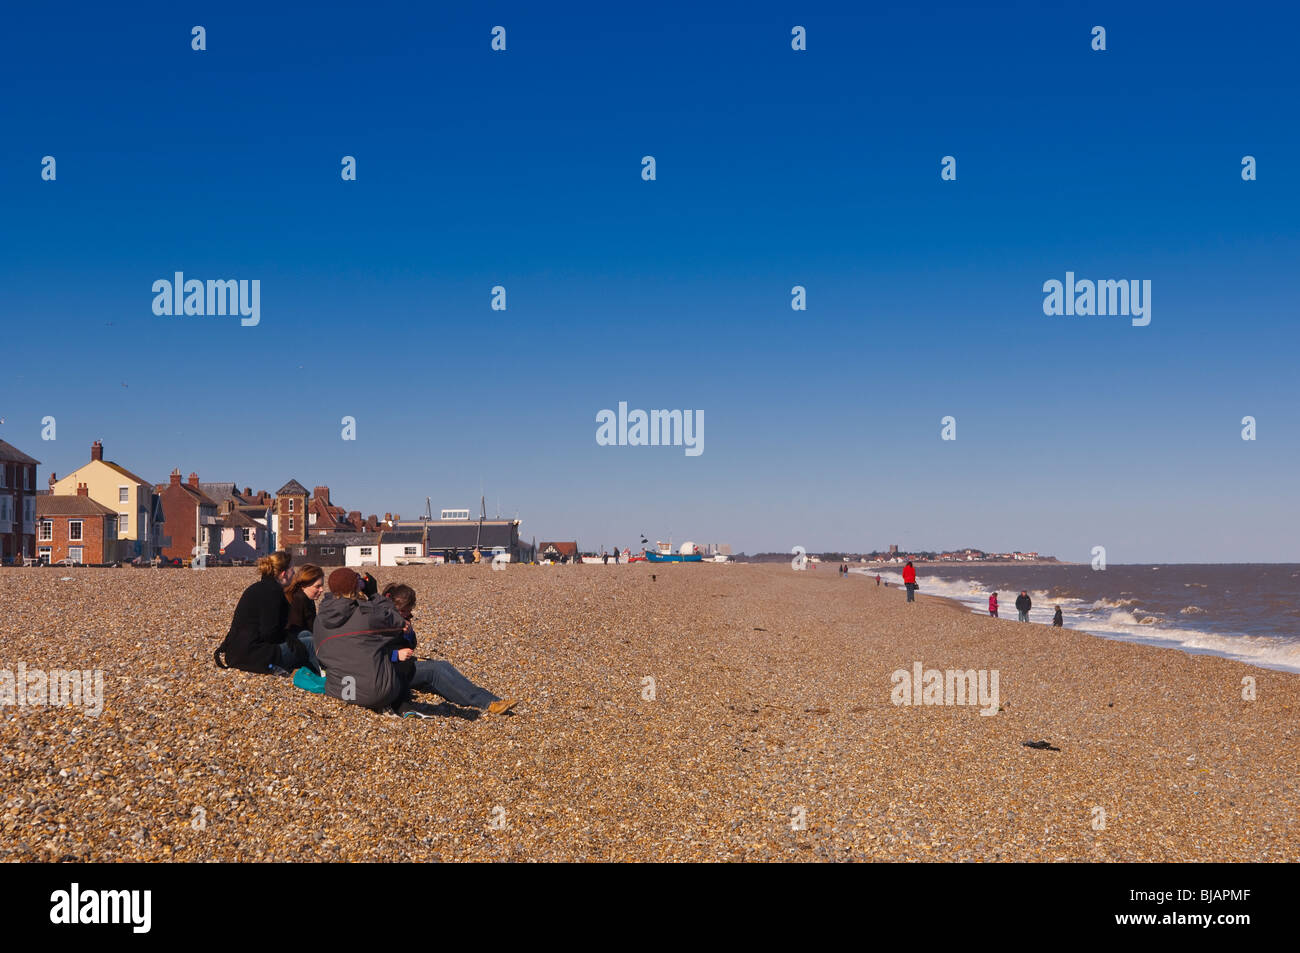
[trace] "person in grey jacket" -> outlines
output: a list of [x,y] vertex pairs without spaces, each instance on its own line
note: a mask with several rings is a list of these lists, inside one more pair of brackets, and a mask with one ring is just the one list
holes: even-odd
[[361,579],[352,569],[340,568],[331,573],[328,580],[329,593],[325,596],[317,613],[313,631],[316,654],[326,673],[325,692],[328,696],[378,711],[385,710],[406,696],[414,673],[414,665],[408,657],[395,663],[389,654],[393,638],[399,638],[407,623],[389,599],[367,600],[361,590]]

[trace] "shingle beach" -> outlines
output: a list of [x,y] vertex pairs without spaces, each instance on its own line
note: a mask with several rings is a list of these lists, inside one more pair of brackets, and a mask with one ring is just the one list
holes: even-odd
[[[400,580],[416,588],[420,655],[447,658],[478,684],[521,702],[511,716],[479,716],[422,696],[438,718],[389,718],[299,690],[288,679],[217,670],[211,657],[254,570],[10,569],[0,571],[6,603],[0,630],[0,669],[103,669],[104,711],[12,705],[0,708],[1,858],[6,860],[363,861],[503,860],[1300,861],[1300,675],[966,613],[937,598],[906,605],[902,591],[827,567],[796,573],[787,565],[638,565],[628,566],[413,567],[373,569],[381,584]],[[924,668],[998,671],[1001,711],[984,716],[977,705],[895,705],[891,672]],[[1255,679],[1255,700],[1242,698],[1246,676]],[[1026,748],[1030,741],[1048,740],[1058,751]]]

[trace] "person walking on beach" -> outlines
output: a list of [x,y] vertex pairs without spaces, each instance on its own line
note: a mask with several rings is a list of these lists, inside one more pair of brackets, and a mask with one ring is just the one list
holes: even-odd
[[1063,627],[1063,616],[1061,608],[1058,604],[1055,608],[1055,612],[1052,624],[1055,627]]
[[875,581],[878,588],[881,584],[881,577],[878,573],[875,577]]
[[220,645],[214,652],[214,663],[220,668],[235,668],[257,674],[273,673],[280,669],[286,674],[308,663],[308,653],[297,637],[288,630],[290,604],[284,592],[292,557],[285,551],[281,550],[258,559],[257,563],[260,579],[245,590],[237,603],[230,629]]
[[517,705],[515,699],[503,699],[473,683],[448,661],[419,659],[413,657],[418,642],[411,622],[416,601],[416,594],[412,588],[404,584],[391,584],[383,590],[383,598],[390,600],[406,624],[400,635],[389,643],[391,661],[396,664],[409,660],[414,663],[414,670],[408,688],[438,695],[455,705],[480,709],[492,714],[502,714]]
[[998,596],[997,592],[993,592],[989,598],[988,607],[989,615],[994,618],[998,617]]
[[916,573],[912,562],[908,560],[902,574],[903,581],[907,591],[907,602],[914,602],[914,595],[917,587],[916,580]]
[[1026,591],[1022,590],[1015,603],[1018,613],[1018,620],[1022,622],[1029,622],[1028,614],[1032,606],[1032,602]]

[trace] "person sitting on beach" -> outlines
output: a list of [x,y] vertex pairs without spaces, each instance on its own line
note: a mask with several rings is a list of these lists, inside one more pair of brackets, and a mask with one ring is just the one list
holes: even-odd
[[397,663],[390,656],[390,642],[402,634],[406,622],[389,599],[380,598],[370,602],[362,591],[362,578],[351,568],[339,568],[328,576],[329,593],[325,595],[315,619],[314,640],[317,655],[326,672],[325,695],[377,711],[387,709],[406,695],[415,668],[407,654]]
[[320,675],[320,666],[314,650],[313,635],[316,612],[315,600],[321,596],[325,586],[323,569],[313,564],[305,564],[295,572],[285,594],[290,604],[288,620],[288,628],[298,639],[308,654],[307,666],[316,674]]
[[1022,590],[1015,603],[1016,608],[1018,612],[1018,620],[1022,622],[1029,622],[1028,614],[1032,606],[1032,602],[1026,591]]
[[219,668],[235,668],[259,674],[278,671],[290,672],[308,662],[308,653],[296,636],[288,630],[289,602],[285,597],[284,586],[291,563],[290,555],[282,550],[259,559],[257,563],[260,579],[246,589],[239,599],[229,631],[219,647],[214,652],[214,661]]
[[993,592],[989,598],[988,607],[989,615],[996,618],[998,615],[998,596],[997,592]]
[[908,561],[903,571],[902,578],[907,591],[907,602],[914,602],[915,589],[917,589],[916,578],[916,573],[912,562]]
[[455,705],[477,708],[492,714],[504,714],[518,703],[512,699],[503,699],[473,683],[449,662],[414,658],[417,641],[411,620],[416,602],[416,594],[410,586],[403,584],[391,584],[384,589],[383,597],[391,601],[407,624],[402,632],[389,643],[390,659],[395,663],[409,659],[414,662],[414,673],[409,685],[411,689],[438,695]]
[[1052,625],[1055,627],[1063,627],[1063,616],[1061,608],[1058,604],[1055,609]]

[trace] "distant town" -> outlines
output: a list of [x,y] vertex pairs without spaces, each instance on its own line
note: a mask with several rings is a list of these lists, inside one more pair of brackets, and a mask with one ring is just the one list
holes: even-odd
[[[817,554],[808,553],[808,558],[815,561],[830,562],[852,562],[881,565],[915,563],[1018,562],[1057,563],[1057,557],[1031,552],[991,552],[970,548],[948,551],[901,551],[897,545],[890,545],[887,551],[873,551],[869,553],[851,553],[829,552]],[[763,562],[790,561],[792,553],[760,553],[750,556],[741,554],[736,557],[737,561]]]
[[[334,503],[328,485],[308,487],[292,478],[273,492],[229,482],[202,481],[196,472],[172,471],[167,482],[156,483],[105,457],[104,444],[96,439],[89,448],[89,461],[62,477],[50,472],[44,488],[37,489],[39,460],[0,440],[0,565],[175,566],[244,565],[276,549],[287,549],[296,561],[322,565],[375,566],[496,561],[567,564],[632,562],[674,551],[672,545],[641,538],[637,546],[584,548],[574,539],[524,541],[520,535],[520,519],[488,519],[482,501],[479,509],[431,509],[412,519],[389,512],[367,516]],[[853,562],[863,564],[1002,562],[1056,562],[1056,558],[1033,552],[994,553],[972,548],[949,551],[903,551],[893,544],[885,552],[807,554],[812,562]],[[684,542],[675,552],[714,562],[770,562],[791,560],[791,552],[736,554],[730,544]]]

